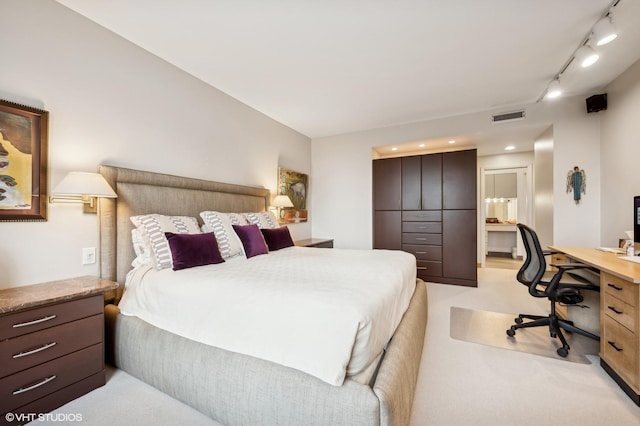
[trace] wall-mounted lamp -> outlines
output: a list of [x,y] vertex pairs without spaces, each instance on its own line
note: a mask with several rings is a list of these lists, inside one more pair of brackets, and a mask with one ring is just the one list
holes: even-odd
[[283,214],[284,214],[283,208],[290,207],[294,206],[289,196],[285,195],[278,195],[272,200],[271,206],[277,208],[277,215],[279,222],[284,220]]
[[83,203],[83,213],[97,213],[97,198],[117,198],[117,194],[113,190],[106,181],[103,176],[97,173],[79,172],[69,172],[55,188],[51,192],[49,199],[49,203]]

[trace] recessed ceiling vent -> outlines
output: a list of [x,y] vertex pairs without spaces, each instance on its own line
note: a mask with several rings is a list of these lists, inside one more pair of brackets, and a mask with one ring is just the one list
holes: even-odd
[[492,123],[499,123],[511,121],[521,120],[525,118],[525,110],[520,110],[522,111],[517,111],[500,114],[492,115]]

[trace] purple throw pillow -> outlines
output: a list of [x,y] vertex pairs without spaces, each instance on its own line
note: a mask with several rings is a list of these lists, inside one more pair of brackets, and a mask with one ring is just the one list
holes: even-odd
[[165,234],[168,241],[172,257],[172,267],[174,271],[197,266],[222,263],[224,260],[221,255],[218,246],[214,233],[192,234],[179,234],[167,232]]
[[234,223],[233,228],[240,239],[244,248],[246,257],[249,258],[259,255],[268,253],[268,248],[264,238],[257,225],[253,224],[249,225],[235,225]]
[[268,247],[269,251],[275,251],[284,248],[293,246],[294,244],[288,228],[287,226],[282,226],[282,227],[270,229],[265,228],[261,229],[262,234],[265,240]]

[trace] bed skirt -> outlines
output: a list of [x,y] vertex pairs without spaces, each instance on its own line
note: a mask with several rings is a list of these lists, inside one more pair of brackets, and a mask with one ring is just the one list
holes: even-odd
[[340,386],[333,386],[302,372],[267,361],[205,345],[159,329],[135,317],[120,315],[116,305],[106,306],[106,321],[107,361],[119,368],[225,425],[368,425],[405,425],[409,423],[424,341],[427,317],[427,296],[425,282],[418,280],[411,302],[390,343],[372,387],[348,379]]

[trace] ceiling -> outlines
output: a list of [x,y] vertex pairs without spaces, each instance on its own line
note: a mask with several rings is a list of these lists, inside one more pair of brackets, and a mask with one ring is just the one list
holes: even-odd
[[[596,21],[609,10],[613,0],[398,0],[330,0],[320,1],[298,0],[57,0],[57,1],[255,109],[311,138],[315,138],[501,108],[510,109],[537,102],[555,77],[586,38]],[[601,89],[640,58],[640,0],[620,0],[612,13],[619,35],[617,40],[599,49],[602,58],[590,68],[579,70],[574,62],[561,76],[566,95],[585,95]],[[452,135],[478,146],[521,138],[531,142],[543,129],[523,126],[520,132],[499,130],[485,135]]]

